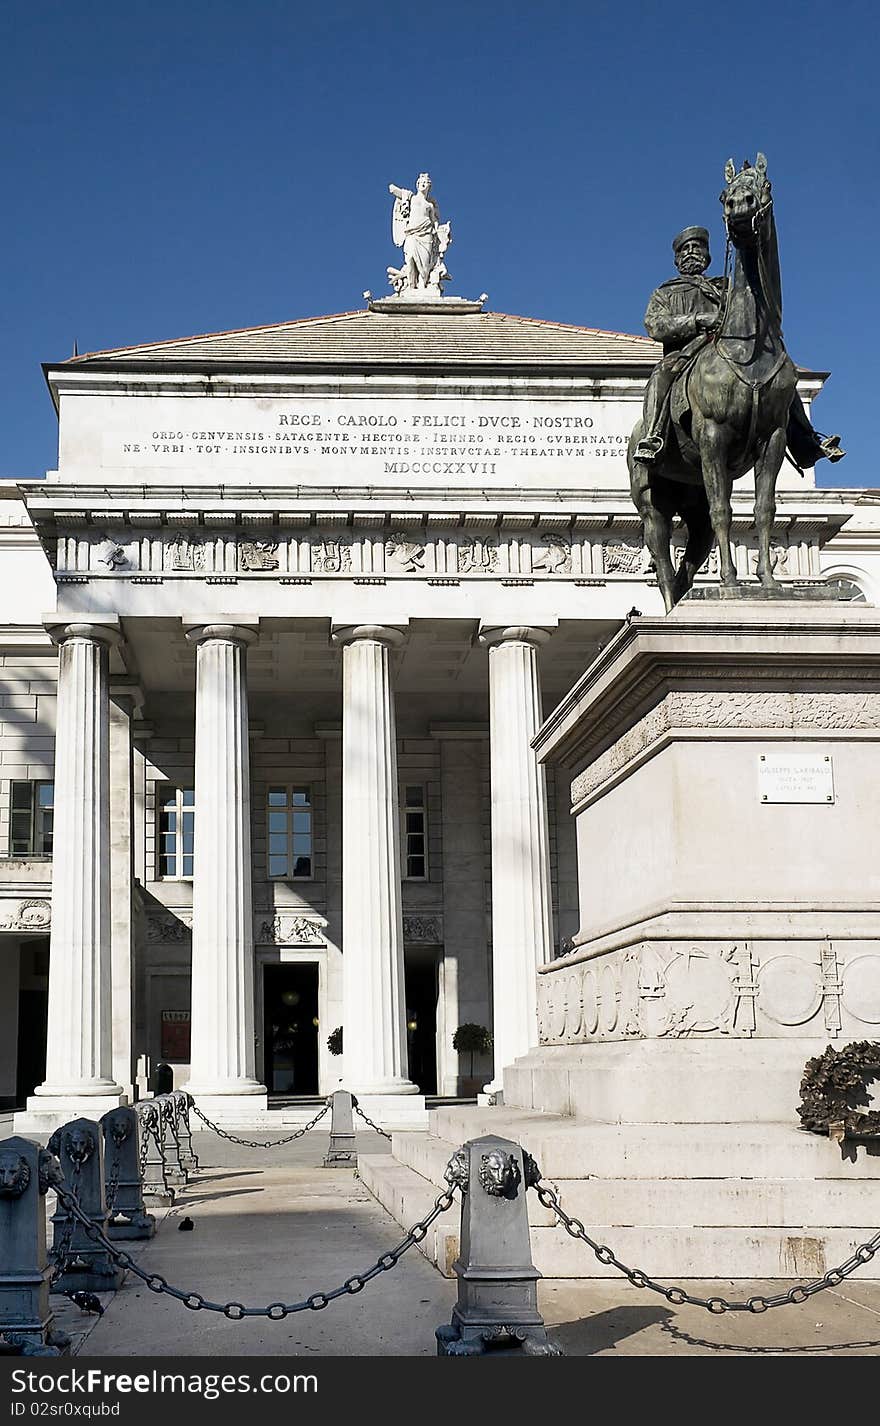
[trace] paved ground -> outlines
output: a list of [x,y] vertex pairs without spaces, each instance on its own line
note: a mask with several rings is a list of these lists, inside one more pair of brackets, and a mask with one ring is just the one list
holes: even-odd
[[[298,1300],[338,1284],[399,1241],[402,1231],[347,1167],[321,1168],[328,1137],[317,1130],[291,1145],[265,1152],[234,1146],[205,1133],[193,1137],[203,1168],[172,1209],[163,1211],[155,1240],[127,1246],[142,1266],[180,1287],[223,1302],[232,1299],[251,1304]],[[257,1319],[234,1323],[215,1313],[194,1312],[130,1279],[114,1296],[106,1296],[103,1317],[85,1317],[65,1301],[56,1310],[59,1324],[74,1335],[76,1353],[85,1356],[237,1355],[434,1356],[434,1327],[448,1320],[457,1290],[413,1248],[392,1272],[382,1274],[357,1295],[338,1300],[323,1311],[300,1313],[278,1323]],[[756,1317],[744,1313],[717,1317],[695,1308],[677,1307],[626,1282],[545,1280],[539,1287],[541,1309],[554,1337],[569,1356],[880,1356],[880,1283],[859,1283],[858,1276],[807,1301]],[[700,1294],[745,1297],[760,1291],[779,1292],[780,1283],[683,1283]],[[377,1154],[390,1148],[378,1135],[358,1135],[359,1151]],[[192,1233],[177,1230],[184,1215],[194,1220]]]

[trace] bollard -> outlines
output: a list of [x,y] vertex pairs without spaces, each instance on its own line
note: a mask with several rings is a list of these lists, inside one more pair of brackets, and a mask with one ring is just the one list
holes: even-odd
[[100,1121],[104,1138],[105,1191],[108,1216],[107,1237],[118,1240],[145,1239],[153,1236],[156,1229],[155,1218],[145,1212],[141,1180],[138,1114],[133,1108],[125,1106],[108,1111]]
[[162,1148],[165,1167],[165,1175],[167,1182],[176,1187],[187,1186],[187,1174],[181,1161],[179,1140],[177,1134],[176,1111],[172,1095],[166,1094],[156,1098],[156,1103],[159,1114],[162,1137]]
[[528,1187],[541,1177],[533,1159],[515,1143],[493,1135],[471,1141],[455,1152],[446,1173],[447,1181],[462,1190],[461,1251],[453,1267],[458,1280],[458,1296],[450,1324],[436,1329],[437,1355],[473,1355],[560,1356],[560,1349],[548,1339],[543,1319],[538,1311],[536,1284],[541,1275],[532,1262],[526,1195]]
[[357,1163],[356,1141],[353,1120],[353,1107],[357,1104],[357,1100],[349,1091],[339,1090],[333,1093],[329,1101],[331,1108],[331,1125],[328,1151],[323,1160],[323,1166],[329,1166],[334,1163]]
[[141,1134],[141,1164],[143,1197],[164,1205],[173,1205],[175,1196],[174,1191],[170,1186],[165,1174],[165,1162],[163,1150],[163,1132],[156,1100],[150,1099],[140,1103],[137,1109]]
[[173,1097],[175,1102],[177,1116],[176,1121],[181,1163],[184,1170],[187,1174],[197,1171],[200,1166],[198,1158],[193,1149],[189,1114],[192,1101],[190,1095],[185,1091],[174,1091]]
[[48,1189],[61,1181],[61,1169],[56,1158],[38,1144],[25,1138],[11,1137],[0,1142],[0,1243],[2,1250],[0,1261],[0,1331],[9,1347],[23,1355],[58,1356],[67,1354],[70,1341],[66,1334],[53,1329],[53,1317],[49,1302],[50,1267],[47,1260],[45,1198]]
[[[107,1226],[104,1180],[103,1137],[98,1124],[82,1117],[64,1125],[51,1136],[48,1148],[59,1157],[64,1186],[76,1199],[82,1212],[106,1234]],[[54,1235],[50,1258],[57,1273],[50,1288],[51,1292],[66,1293],[81,1290],[110,1291],[121,1286],[123,1270],[113,1263],[107,1249],[90,1239],[84,1228],[63,1206],[59,1200],[53,1215]]]

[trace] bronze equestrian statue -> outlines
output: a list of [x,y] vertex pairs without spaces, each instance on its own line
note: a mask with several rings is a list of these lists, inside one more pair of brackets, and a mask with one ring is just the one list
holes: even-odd
[[[644,321],[648,332],[665,350],[647,385],[642,416],[631,434],[628,456],[632,496],[641,518],[667,612],[687,593],[717,538],[723,584],[734,587],[738,583],[730,546],[732,481],[755,467],[755,522],[758,538],[758,578],[765,589],[778,588],[771,565],[770,539],[775,513],[775,484],[787,448],[798,467],[811,466],[824,456],[833,462],[844,456],[839,436],[821,436],[810,424],[796,389],[796,371],[784,347],[781,325],[781,287],[773,204],[764,155],[759,154],[754,168],[746,161],[738,174],[731,159],[725,167],[726,186],[721,196],[729,242],[736,253],[733,281],[703,276],[710,260],[708,231],[699,227],[685,228],[672,242],[678,275],[652,293]],[[670,556],[671,525],[676,514],[687,527],[687,543],[677,572]]]

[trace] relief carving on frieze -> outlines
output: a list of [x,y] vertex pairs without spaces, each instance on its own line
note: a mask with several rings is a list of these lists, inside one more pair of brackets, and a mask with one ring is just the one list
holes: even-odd
[[258,921],[256,938],[258,942],[281,945],[302,944],[324,946],[326,943],[322,928],[327,924],[323,918],[317,919],[293,912],[279,912],[271,917],[264,917]]
[[165,549],[165,568],[173,572],[203,572],[206,566],[206,552],[204,542],[197,536],[190,533],[178,532],[167,543]]
[[391,568],[396,567],[406,572],[413,573],[421,572],[425,569],[426,547],[421,541],[405,531],[398,530],[391,532],[385,544],[386,557]]
[[351,570],[352,566],[351,540],[328,536],[313,540],[311,548],[311,556],[312,570],[319,573],[332,574],[344,573]]
[[239,570],[247,572],[254,571],[269,571],[278,569],[279,565],[278,550],[278,541],[243,539],[238,542],[238,564]]
[[481,536],[468,536],[459,541],[457,548],[459,573],[487,574],[497,572],[499,563],[499,550],[497,540]]
[[442,943],[443,937],[442,921],[439,915],[408,915],[403,916],[403,932],[405,941],[433,944]]
[[532,571],[553,574],[570,573],[572,566],[571,542],[568,537],[553,531],[542,531],[538,537],[538,542],[533,546],[532,563]]
[[36,931],[48,930],[51,924],[51,903],[49,899],[39,898],[22,900],[11,906],[5,906],[0,914],[0,930]]
[[145,921],[146,941],[152,944],[179,944],[185,942],[191,934],[191,926],[183,917],[184,913],[170,911],[163,913],[155,913],[147,915]]

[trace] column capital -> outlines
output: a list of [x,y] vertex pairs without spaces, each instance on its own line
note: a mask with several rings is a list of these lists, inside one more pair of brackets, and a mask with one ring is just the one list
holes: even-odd
[[331,636],[333,641],[343,646],[358,642],[377,642],[392,648],[399,647],[404,641],[406,633],[405,626],[374,624],[344,625],[332,625]]
[[212,640],[235,643],[248,646],[259,638],[258,621],[243,623],[219,622],[192,624],[185,620],[185,637],[192,643],[199,645]]
[[480,644],[490,648],[503,643],[523,643],[537,647],[546,643],[553,632],[553,628],[538,626],[484,626],[480,627],[478,636]]
[[53,642],[59,645],[73,639],[82,639],[112,647],[119,645],[123,641],[118,620],[95,622],[86,619],[61,621],[56,618],[44,620],[44,626]]

